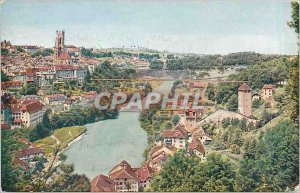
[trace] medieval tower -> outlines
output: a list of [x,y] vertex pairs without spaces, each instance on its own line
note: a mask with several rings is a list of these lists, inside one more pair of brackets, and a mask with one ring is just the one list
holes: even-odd
[[246,116],[246,117],[250,117],[251,116],[252,102],[252,89],[245,83],[242,83],[238,89],[238,107],[239,113],[240,113]]
[[62,31],[56,31],[56,37],[54,50],[55,58],[56,59],[58,58],[60,53],[64,51],[64,44],[65,34],[64,30]]

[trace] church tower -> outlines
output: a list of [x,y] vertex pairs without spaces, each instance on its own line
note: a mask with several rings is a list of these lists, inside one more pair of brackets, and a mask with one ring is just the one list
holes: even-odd
[[238,107],[239,113],[240,113],[246,116],[246,117],[250,117],[251,116],[252,102],[252,89],[245,83],[242,83],[238,89]]
[[56,59],[58,58],[60,53],[64,51],[64,44],[65,34],[64,30],[60,31],[56,31],[56,37],[54,50],[55,58]]

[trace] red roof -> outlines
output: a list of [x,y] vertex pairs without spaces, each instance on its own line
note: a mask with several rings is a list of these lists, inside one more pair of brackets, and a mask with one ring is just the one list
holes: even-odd
[[238,91],[252,91],[252,90],[246,83],[242,83],[238,89]]
[[116,165],[109,173],[110,180],[111,178],[112,180],[119,179],[133,179],[137,181],[138,181],[138,177],[137,176],[134,172],[132,168],[129,163],[123,160],[120,164]]
[[66,52],[62,52],[58,54],[60,55],[57,57],[61,60],[66,60],[70,59],[70,55]]
[[205,149],[204,145],[197,139],[195,137],[189,145],[188,148],[189,150],[193,150],[195,149],[201,153],[203,154],[205,153]]
[[161,136],[163,138],[177,138],[184,139],[185,137],[184,133],[181,132],[183,131],[177,130],[164,130],[166,131],[162,131]]
[[101,174],[97,176],[91,181],[91,191],[94,192],[115,192],[115,182],[113,181],[109,178],[108,177]]
[[5,82],[1,82],[2,87],[19,86],[23,86],[23,83],[20,81],[7,81]]
[[144,167],[139,168],[136,172],[137,175],[139,179],[139,181],[144,181],[149,178],[152,178],[153,177],[152,173],[153,174],[152,168],[149,168],[151,167],[147,164],[149,163],[146,163],[142,166]]
[[44,154],[44,150],[36,147],[32,147],[34,148],[30,148],[19,151],[16,153],[16,157],[20,157],[33,155],[41,153]]
[[30,99],[22,101],[21,102],[17,104],[13,104],[11,108],[13,114],[14,113],[18,113],[22,111],[26,111],[30,113],[30,114],[43,110],[44,106],[40,101],[36,100],[33,100]]
[[265,84],[263,87],[263,89],[273,89],[273,85],[269,84]]

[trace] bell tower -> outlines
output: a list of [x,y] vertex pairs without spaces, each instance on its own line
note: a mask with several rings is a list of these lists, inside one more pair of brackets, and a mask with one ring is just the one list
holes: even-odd
[[54,51],[55,56],[56,60],[58,58],[60,53],[64,51],[64,44],[65,34],[64,30],[60,31],[56,31],[56,37]]

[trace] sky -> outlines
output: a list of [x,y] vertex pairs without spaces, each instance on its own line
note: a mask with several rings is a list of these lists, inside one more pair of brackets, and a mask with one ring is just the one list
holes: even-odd
[[104,48],[137,46],[160,50],[167,50],[173,52],[207,54],[225,54],[234,52],[251,51],[267,54],[297,54],[297,44],[296,33],[286,25],[291,17],[290,1],[270,0],[261,1],[257,0],[205,0],[191,1],[167,0],[163,1],[155,0],[146,0],[142,1],[134,0],[97,0],[44,0],[40,1],[34,0],[5,0],[1,7],[0,19],[1,29],[1,41],[10,40],[12,44],[21,45],[37,45],[48,47],[54,47],[56,30],[65,30],[65,44],[96,48]]

